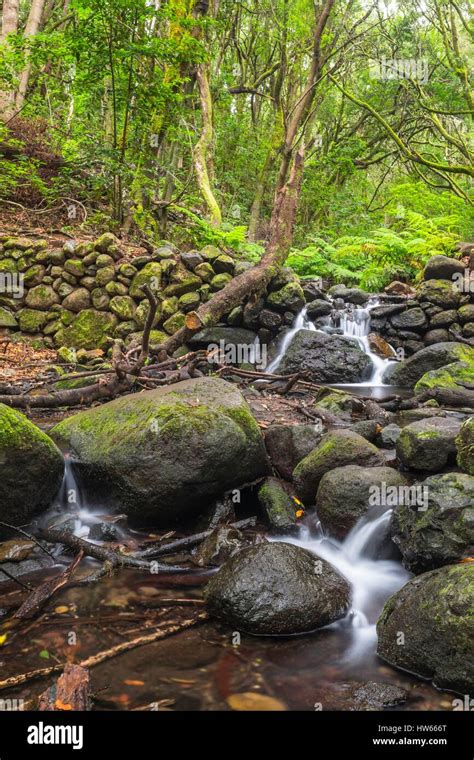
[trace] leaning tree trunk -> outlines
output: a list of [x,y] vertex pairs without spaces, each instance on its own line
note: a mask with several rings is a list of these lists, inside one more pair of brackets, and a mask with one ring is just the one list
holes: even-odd
[[194,163],[198,185],[209,211],[211,224],[217,227],[221,225],[222,219],[220,208],[215,196],[212,188],[208,166],[209,154],[213,139],[212,110],[212,99],[207,72],[205,64],[198,64],[196,74],[200,96],[202,119],[202,126],[201,135],[194,149]]
[[[0,36],[0,42],[3,46],[7,44],[6,39],[8,35],[17,33],[18,29],[19,0],[3,0],[2,13],[2,26]],[[0,91],[0,120],[6,122],[12,117],[14,110],[14,104],[15,96],[13,90]]]
[[[33,36],[37,34],[40,28],[45,2],[45,0],[33,0],[24,32],[24,38]],[[31,68],[31,64],[28,59],[21,74],[15,101],[16,110],[19,111],[23,106],[27,90]]]
[[303,176],[304,162],[304,147],[296,153],[290,177],[285,186],[276,192],[270,225],[270,233],[264,256],[256,266],[236,277],[195,312],[190,312],[186,317],[186,325],[165,341],[160,347],[161,351],[172,353],[203,327],[215,324],[224,315],[253,295],[260,293],[268,284],[286,260],[292,241],[294,224]]

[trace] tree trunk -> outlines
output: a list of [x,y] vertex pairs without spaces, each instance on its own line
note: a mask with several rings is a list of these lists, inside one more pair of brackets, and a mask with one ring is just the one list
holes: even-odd
[[[32,4],[24,32],[24,38],[33,36],[38,33],[41,24],[45,0],[32,0]],[[26,64],[21,74],[18,89],[16,94],[15,105],[16,110],[19,111],[23,106],[27,90],[31,68],[31,64],[27,58]]]
[[212,109],[212,101],[206,65],[202,63],[197,66],[196,74],[200,95],[202,118],[202,128],[201,135],[194,149],[194,161],[198,185],[209,211],[211,224],[217,227],[221,225],[222,219],[220,208],[212,189],[208,166],[209,152],[213,140]]
[[187,314],[185,326],[165,341],[160,348],[168,353],[172,353],[203,327],[215,324],[221,317],[246,300],[249,296],[260,293],[268,284],[285,261],[291,245],[298,202],[301,191],[304,166],[304,148],[302,147],[296,154],[290,177],[285,186],[276,192],[270,225],[270,233],[264,256],[256,266],[233,279],[225,288],[214,295],[211,300],[205,303],[195,312]]
[[[2,13],[2,26],[0,36],[0,43],[6,46],[6,37],[11,34],[16,34],[18,30],[19,0],[3,0]],[[8,121],[14,113],[14,100],[15,96],[13,90],[0,92],[0,120],[4,122]]]

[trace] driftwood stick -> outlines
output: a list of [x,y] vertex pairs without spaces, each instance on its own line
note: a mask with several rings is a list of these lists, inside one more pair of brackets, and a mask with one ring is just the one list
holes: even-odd
[[[133,555],[141,558],[148,557],[156,557],[174,553],[183,549],[190,548],[200,543],[212,533],[214,529],[210,529],[199,533],[164,544],[155,545]],[[231,526],[237,529],[243,529],[256,525],[256,517],[253,517],[232,523]]]

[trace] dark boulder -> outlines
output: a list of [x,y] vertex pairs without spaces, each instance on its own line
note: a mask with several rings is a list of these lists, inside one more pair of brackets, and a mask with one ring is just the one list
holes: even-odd
[[361,382],[369,376],[372,368],[372,363],[369,356],[359,348],[357,342],[351,339],[303,329],[296,333],[279,366],[279,371],[283,374],[290,374],[300,371],[306,371],[311,381],[315,382],[342,383],[354,383]]

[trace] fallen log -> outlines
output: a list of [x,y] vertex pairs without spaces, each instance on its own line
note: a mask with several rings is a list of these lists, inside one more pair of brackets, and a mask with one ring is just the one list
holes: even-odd
[[87,711],[91,709],[91,702],[89,688],[89,675],[88,670],[79,665],[67,663],[64,668],[62,675],[58,678],[57,683],[51,686],[39,696],[38,711]]

